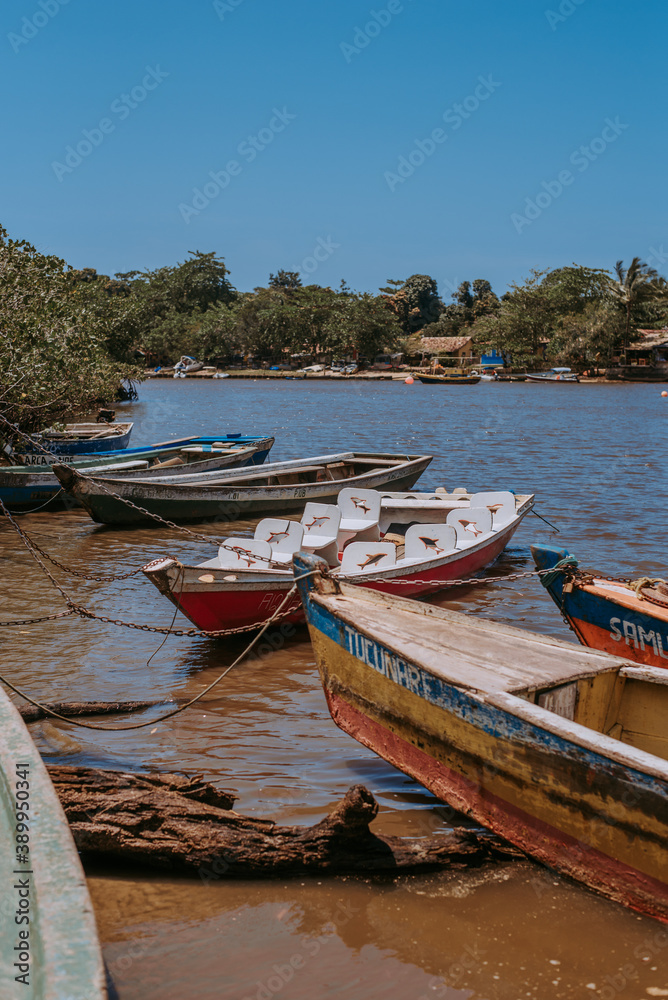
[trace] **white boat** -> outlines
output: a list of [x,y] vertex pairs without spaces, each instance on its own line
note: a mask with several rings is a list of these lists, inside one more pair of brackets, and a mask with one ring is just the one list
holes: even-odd
[[526,380],[536,382],[556,382],[579,383],[579,377],[575,374],[573,374],[571,369],[567,367],[555,367],[546,372],[536,373],[526,375]]

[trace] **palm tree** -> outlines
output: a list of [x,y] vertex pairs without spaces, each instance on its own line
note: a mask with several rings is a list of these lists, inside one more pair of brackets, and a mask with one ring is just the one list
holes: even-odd
[[616,280],[611,279],[611,291],[614,298],[626,314],[625,348],[629,345],[631,314],[633,308],[643,302],[653,301],[668,295],[668,286],[665,279],[653,268],[646,264],[638,257],[634,257],[629,266],[625,268],[622,260],[616,261],[615,270]]

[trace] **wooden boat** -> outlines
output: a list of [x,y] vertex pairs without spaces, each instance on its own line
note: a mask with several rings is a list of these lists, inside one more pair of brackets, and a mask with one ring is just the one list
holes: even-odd
[[129,480],[84,476],[68,467],[56,465],[53,470],[64,488],[81,503],[97,523],[130,524],[151,521],[153,514],[181,523],[206,520],[233,521],[261,513],[284,515],[287,511],[303,509],[307,502],[335,503],[340,491],[347,486],[373,489],[390,486],[409,490],[432,461],[432,456],[416,456],[345,452],[311,458],[269,464],[256,472],[221,471],[190,478],[185,483],[182,476],[171,477],[169,482]]
[[560,571],[541,577],[541,581],[582,644],[652,666],[668,668],[668,585],[661,581],[637,587],[597,574],[585,573],[579,570],[577,561],[565,549],[536,545],[530,548],[538,569],[549,569],[568,559],[569,564],[565,573]]
[[548,383],[579,383],[579,377],[575,374],[573,374],[571,368],[557,367],[545,372],[529,374],[526,375],[526,381]]
[[642,913],[668,921],[668,747],[665,718],[668,711],[668,677],[664,671],[629,664],[627,660],[466,615],[337,582],[321,573],[323,562],[300,554],[293,563],[331,716],[342,729],[445,800],[546,865]]
[[[175,477],[186,475],[196,478],[203,474],[227,468],[236,468],[263,464],[275,440],[270,437],[246,437],[239,435],[223,435],[218,437],[191,437],[142,448],[127,449],[120,452],[111,452],[99,457],[84,457],[68,463],[69,467],[85,474],[102,474],[107,478],[115,478],[168,481]],[[43,510],[59,510],[72,508],[72,498],[63,496],[61,485],[49,465],[0,467],[0,497],[11,512],[26,512],[39,508]]]
[[[142,569],[148,579],[200,629],[215,631],[233,628],[256,629],[282,605],[294,582],[288,560],[300,547],[321,552],[329,549],[330,571],[354,583],[401,596],[424,596],[443,590],[443,581],[470,577],[498,558],[533,505],[533,496],[516,497],[509,492],[469,495],[437,493],[384,493],[368,490],[342,490],[336,507],[308,504],[301,522],[267,519],[257,525],[254,539],[229,538],[213,560],[190,566],[172,558],[155,559]],[[298,595],[281,610],[282,621],[303,622],[303,612]],[[356,521],[354,534],[347,529],[350,499],[365,506],[370,517]]]
[[0,689],[0,839],[3,847],[0,857],[0,874],[3,886],[3,947],[0,956],[0,993],[5,998],[24,996],[42,1000],[63,1000],[70,999],[103,1000],[107,997],[104,969],[92,905],[79,859],[66,819],[42,760],[20,716],[4,691]]
[[35,464],[43,464],[42,457],[48,459],[39,448],[45,449],[55,455],[80,455],[124,449],[128,447],[133,426],[133,422],[113,423],[92,423],[68,423],[63,430],[48,428],[31,436],[36,443],[33,449],[24,441],[16,448],[13,457],[16,462],[24,465]]
[[430,373],[416,373],[418,379],[424,384],[457,384],[472,385],[480,382],[482,377],[478,374],[473,374],[469,371],[457,368],[444,370],[442,374]]

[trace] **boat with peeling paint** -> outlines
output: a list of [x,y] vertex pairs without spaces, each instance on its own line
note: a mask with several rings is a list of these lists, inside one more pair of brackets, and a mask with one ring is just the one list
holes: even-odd
[[0,875],[3,887],[3,905],[0,909],[0,997],[24,996],[42,1000],[107,1000],[105,973],[92,905],[77,851],[66,818],[45,767],[22,719],[4,691],[0,688],[0,844]]
[[567,550],[549,546],[535,545],[530,548],[538,569],[550,569],[563,563],[563,569],[541,577],[541,581],[582,644],[611,654],[624,656],[638,663],[661,668],[668,668],[668,585],[662,580],[640,580],[636,586],[598,574],[584,573],[578,569],[578,562]]
[[293,564],[329,709],[338,726],[442,799],[546,865],[643,914],[668,922],[668,676],[665,671],[636,665],[628,660],[474,617],[340,583],[327,574],[324,562],[300,553]]
[[179,523],[203,521],[236,521],[262,513],[282,515],[289,511],[302,510],[309,501],[334,505],[341,490],[348,486],[372,489],[387,487],[409,490],[432,461],[432,456],[414,455],[375,454],[352,451],[264,465],[261,470],[251,472],[227,471],[196,477],[171,477],[169,482],[112,480],[97,476],[83,476],[65,466],[54,465],[53,471],[65,489],[81,503],[97,523],[130,524],[152,521],[154,515]]

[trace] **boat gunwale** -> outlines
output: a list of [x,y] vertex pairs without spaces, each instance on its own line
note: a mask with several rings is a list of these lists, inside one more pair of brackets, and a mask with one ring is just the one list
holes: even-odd
[[[392,465],[379,465],[355,476],[339,480],[289,484],[255,484],[249,480],[267,478],[277,473],[294,471],[314,465],[319,460],[315,459],[263,465],[257,471],[240,473],[238,469],[223,471],[219,482],[194,483],[180,483],[177,476],[169,478],[169,482],[159,483],[149,479],[114,479],[76,474],[70,490],[76,495],[80,493],[84,496],[106,494],[107,490],[131,497],[139,497],[148,500],[189,500],[194,489],[198,499],[207,500],[231,492],[238,494],[232,500],[252,499],[257,492],[285,500],[293,498],[296,490],[310,489],[315,494],[336,488],[343,489],[349,486],[361,485],[365,480],[389,471],[405,472],[425,462],[425,469],[434,457],[429,455],[415,456],[407,456],[406,460]],[[330,457],[318,463],[324,466],[335,461],[342,461],[368,457],[362,453],[348,453]],[[87,489],[86,483],[102,483],[98,491]],[[157,487],[157,495],[151,497],[150,490]],[[173,495],[167,496],[165,490],[171,490]],[[393,457],[378,455],[379,459]]]

